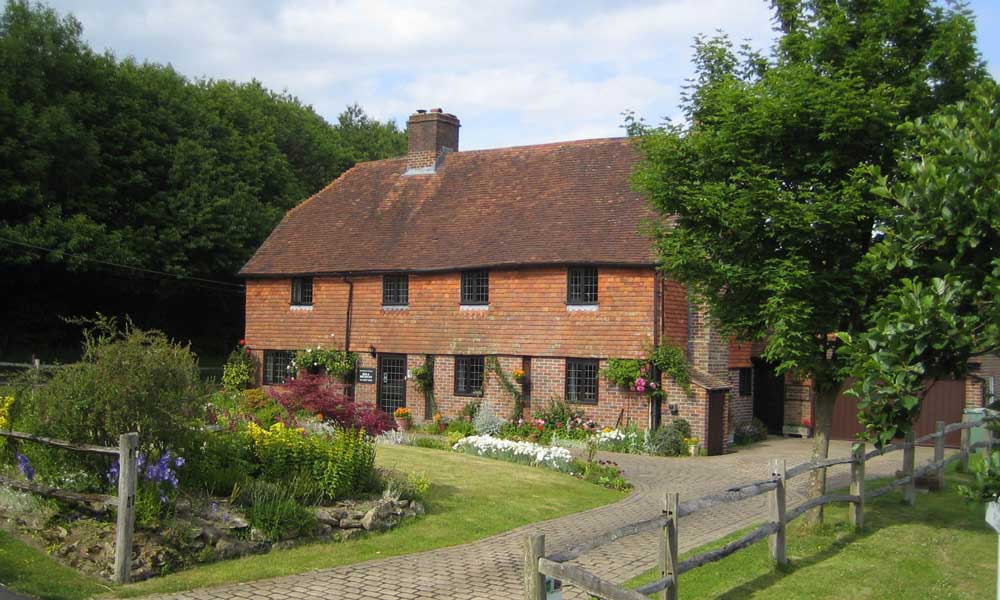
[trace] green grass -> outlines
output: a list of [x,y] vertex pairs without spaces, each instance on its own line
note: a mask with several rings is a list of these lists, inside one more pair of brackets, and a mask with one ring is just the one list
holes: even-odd
[[[406,523],[392,531],[342,543],[316,543],[287,550],[200,566],[143,582],[111,589],[113,595],[128,596],[180,591],[200,587],[279,576],[470,542],[526,524],[592,508],[622,499],[626,495],[557,472],[433,449],[399,446],[378,446],[377,463],[406,472],[425,472],[432,483],[427,496],[428,515]],[[46,597],[72,599],[89,597],[108,589],[69,569],[60,567],[59,577],[51,577],[54,560],[17,541],[9,540],[17,558],[16,564],[0,554],[0,581],[15,590]],[[14,575],[23,565],[31,567],[27,571]]]
[[56,599],[73,599],[94,596],[107,591],[109,586],[62,565],[46,555],[3,532],[0,532],[0,582],[12,589],[31,596]]
[[[995,597],[997,535],[984,523],[984,506],[966,504],[955,492],[955,486],[971,479],[966,476],[951,474],[945,491],[938,493],[918,493],[915,507],[904,506],[900,493],[892,493],[866,504],[866,530],[858,535],[846,525],[847,505],[827,505],[826,524],[821,527],[808,527],[799,520],[789,526],[787,535],[789,567],[777,570],[771,561],[766,540],[715,563],[698,568],[681,576],[678,585],[681,599],[868,599],[901,598],[976,599]],[[749,531],[745,530],[686,554],[692,555],[720,546]],[[629,582],[631,588],[656,580],[655,574],[651,572]],[[867,481],[871,490],[881,484]]]

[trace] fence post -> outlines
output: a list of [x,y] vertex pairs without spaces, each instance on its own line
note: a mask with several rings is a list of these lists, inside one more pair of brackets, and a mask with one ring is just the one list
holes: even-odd
[[525,540],[524,577],[525,600],[545,600],[546,596],[545,583],[545,576],[538,571],[538,560],[544,556],[545,548],[545,535],[538,533],[528,534]]
[[862,442],[853,444],[852,453],[854,461],[851,465],[851,477],[850,494],[859,497],[859,500],[851,505],[849,509],[849,523],[857,530],[861,530],[864,526],[864,507],[865,455],[866,445]]
[[769,542],[772,558],[779,565],[787,564],[786,551],[786,530],[785,519],[786,497],[785,482],[786,468],[785,459],[770,459],[770,467],[771,477],[777,480],[777,486],[769,496],[769,519],[778,525],[777,531],[770,536]]
[[969,473],[969,461],[970,431],[967,427],[966,429],[962,429],[960,433],[961,437],[960,447],[961,455],[957,468],[958,471],[962,473]]
[[136,455],[138,444],[138,433],[128,433],[120,436],[119,445],[119,474],[117,519],[115,541],[115,551],[114,578],[117,583],[128,583],[130,578],[133,532],[135,517],[135,498],[137,477],[136,460]]
[[903,461],[903,477],[910,477],[910,481],[903,486],[903,498],[905,503],[911,506],[915,504],[915,480],[913,479],[915,460],[915,452],[916,448],[914,442],[915,436],[912,429],[906,435],[904,440]]
[[659,563],[660,579],[670,577],[674,580],[670,586],[658,594],[658,600],[678,600],[678,579],[676,571],[678,563],[678,513],[679,493],[665,493],[663,515],[667,521],[662,528],[659,543]]
[[[944,461],[945,435],[944,431],[946,424],[944,421],[937,421],[935,430],[938,435],[935,439],[934,454],[933,462],[938,463]],[[935,490],[942,490],[944,487],[944,467],[943,465],[935,470],[935,478],[932,487]]]

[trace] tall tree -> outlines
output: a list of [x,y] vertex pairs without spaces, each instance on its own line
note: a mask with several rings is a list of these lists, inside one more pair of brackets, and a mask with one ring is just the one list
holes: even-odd
[[872,247],[865,262],[871,277],[889,291],[873,305],[867,329],[854,336],[843,334],[857,382],[853,390],[860,398],[861,415],[869,438],[882,445],[909,428],[919,413],[926,381],[968,375],[970,361],[983,354],[1000,352],[1000,134],[1000,90],[993,81],[974,91],[968,100],[942,110],[930,118],[906,124],[906,130],[914,134],[915,142],[902,152],[901,175],[893,183],[875,170],[875,194],[891,201],[892,211],[881,227],[886,237]]
[[[171,67],[96,53],[82,40],[83,27],[73,16],[61,16],[43,5],[22,0],[6,0],[0,18],[0,278],[22,294],[0,297],[0,309],[17,317],[26,332],[61,327],[56,316],[96,310],[116,315],[124,305],[140,324],[173,332],[190,320],[186,314],[205,289],[175,278],[140,279],[141,274],[108,266],[108,262],[167,272],[172,275],[232,281],[241,267],[288,209],[329,183],[357,161],[384,158],[405,153],[405,134],[393,123],[370,119],[358,105],[349,106],[336,124],[331,124],[295,97],[271,91],[258,82],[189,79]],[[227,314],[232,338],[238,338],[242,302],[229,291],[218,312]],[[63,303],[63,290],[76,289],[86,284],[89,294]],[[185,307],[167,321],[158,320],[164,305]],[[0,332],[0,355],[18,342],[4,342],[10,328]],[[145,320],[139,313],[145,305],[156,320]]]
[[[906,137],[896,126],[964,97],[971,83],[986,76],[976,51],[972,17],[962,5],[943,7],[928,0],[774,0],[773,5],[779,38],[769,55],[734,46],[724,34],[695,41],[696,76],[682,103],[689,125],[668,124],[655,129],[637,127],[645,159],[635,174],[635,182],[666,218],[654,234],[664,270],[687,287],[727,332],[743,339],[766,341],[763,358],[812,381],[816,408],[814,460],[827,456],[834,403],[844,384],[845,359],[836,332],[861,330],[866,309],[882,292],[861,263],[873,241],[874,229],[889,209],[889,203],[860,183],[864,169],[876,164],[888,175],[896,172],[895,154]],[[815,470],[809,487],[812,497],[825,493],[825,471]],[[821,508],[810,515],[812,521],[822,520]]]

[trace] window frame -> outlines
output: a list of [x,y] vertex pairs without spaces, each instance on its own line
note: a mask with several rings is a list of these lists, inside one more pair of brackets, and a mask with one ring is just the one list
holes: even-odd
[[[599,269],[595,266],[590,266],[580,265],[578,266],[572,266],[567,268],[566,304],[569,306],[597,306],[599,303],[599,295],[598,291],[599,281]],[[586,299],[586,294],[585,290],[587,286],[586,276],[593,275],[593,300]],[[576,272],[581,280],[577,284],[577,289],[574,295],[574,283],[573,279]]]
[[[382,306],[387,307],[405,307],[409,305],[408,301],[409,299],[408,289],[409,277],[407,273],[399,273],[395,274],[384,274],[382,277]],[[389,288],[386,286],[390,281],[394,281],[396,297],[395,299],[388,297]]]
[[[294,358],[294,351],[270,349],[263,351],[262,369],[261,376],[262,385],[282,385],[287,383],[288,379],[293,378],[293,374],[288,371],[288,367]],[[287,360],[285,369],[286,375],[281,381],[274,381],[271,376],[273,369],[273,359],[279,354],[283,354],[287,356]]]
[[[453,374],[454,381],[453,392],[455,396],[472,397],[482,397],[483,393],[483,387],[485,383],[485,355],[457,355],[454,357]],[[471,390],[460,390],[459,385],[460,380],[459,375],[459,361],[474,361],[478,359],[478,365],[480,369],[479,388]],[[464,368],[467,373],[471,364],[467,364]]]
[[[299,277],[292,277],[290,287],[290,306],[313,306],[313,277],[309,276],[303,276]],[[305,298],[307,290],[308,299]]]
[[[489,270],[485,269],[471,269],[461,271],[460,288],[460,305],[465,306],[489,306]],[[478,296],[469,300],[466,295],[467,289],[475,285],[474,293]],[[485,283],[485,299],[479,299],[480,288],[481,286],[480,277]],[[467,283],[467,278],[477,277],[476,280]]]
[[[593,406],[597,405],[599,401],[600,379],[600,363],[599,359],[572,358],[567,358],[565,362],[564,377],[564,397],[567,403]],[[570,377],[571,365],[584,366],[593,368],[594,379],[593,388],[594,400],[572,400],[570,394]]]

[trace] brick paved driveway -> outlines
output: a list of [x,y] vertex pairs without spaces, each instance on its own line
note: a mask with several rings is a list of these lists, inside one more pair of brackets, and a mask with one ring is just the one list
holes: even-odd
[[[197,590],[165,597],[209,600],[231,598],[280,600],[303,599],[474,600],[521,599],[523,536],[538,530],[546,534],[546,551],[550,553],[597,534],[660,514],[665,491],[680,492],[681,501],[767,477],[769,457],[785,457],[789,467],[808,460],[811,440],[773,438],[725,456],[694,458],[670,458],[609,454],[600,457],[617,461],[635,486],[634,494],[615,504],[526,526],[469,544],[260,581]],[[767,494],[745,501],[717,507],[680,519],[679,530],[681,552],[764,519]],[[624,581],[655,566],[655,532],[627,538],[593,551],[578,559],[578,563],[611,580]],[[869,478],[890,475],[901,465],[900,451],[868,462],[866,472]],[[789,481],[788,506],[802,502],[807,475]],[[849,475],[848,465],[829,469],[832,485],[846,485]],[[849,455],[849,442],[832,442],[830,455],[837,457]],[[917,465],[930,459],[931,448],[918,448]],[[575,590],[565,589],[564,598],[585,598]]]

